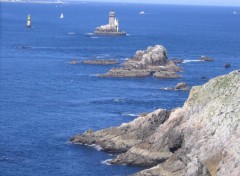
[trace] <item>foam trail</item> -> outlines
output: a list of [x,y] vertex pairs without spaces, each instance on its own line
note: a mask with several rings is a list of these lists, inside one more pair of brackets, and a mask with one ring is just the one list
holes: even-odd
[[124,116],[137,117],[138,115],[137,114],[129,113],[123,113],[120,115]]
[[182,64],[183,63],[196,62],[201,62],[201,60],[183,60]]

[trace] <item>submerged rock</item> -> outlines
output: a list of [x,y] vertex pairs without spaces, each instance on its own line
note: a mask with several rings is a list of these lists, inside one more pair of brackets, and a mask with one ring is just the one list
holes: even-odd
[[74,59],[73,59],[69,61],[69,64],[73,64],[73,65],[77,64],[81,64],[80,63],[78,60]]
[[240,175],[240,105],[240,71],[234,71],[229,74],[212,79],[202,86],[193,87],[190,92],[189,97],[182,108],[177,108],[170,111],[162,109],[157,110],[144,116],[141,116],[129,123],[125,123],[118,127],[114,127],[94,132],[77,135],[70,140],[76,144],[99,144],[104,151],[121,152],[116,158],[110,161],[113,164],[122,164],[146,166],[155,166],[134,174],[138,176],[153,175],[184,176],[191,176],[199,175],[203,176],[212,175],[227,175],[236,176]]
[[141,77],[152,76],[160,78],[177,78],[181,77],[175,73],[181,70],[173,61],[168,60],[167,56],[167,52],[165,48],[161,45],[157,45],[152,47],[148,47],[147,50],[143,51],[137,51],[135,55],[130,59],[123,64],[122,67],[116,68],[111,69],[108,73],[100,75],[97,76],[102,77]]
[[100,60],[85,60],[80,62],[83,64],[98,65],[114,65],[119,63],[117,61],[112,59],[108,60],[107,59],[104,59]]
[[226,64],[225,63],[224,68],[230,68],[232,66],[230,64]]
[[200,57],[201,62],[202,61],[214,61],[214,59],[203,55]]

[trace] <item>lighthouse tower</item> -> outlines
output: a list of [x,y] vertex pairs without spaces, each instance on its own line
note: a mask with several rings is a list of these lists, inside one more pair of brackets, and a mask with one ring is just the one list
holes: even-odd
[[109,12],[109,24],[111,27],[115,26],[115,12],[111,12],[113,11]]

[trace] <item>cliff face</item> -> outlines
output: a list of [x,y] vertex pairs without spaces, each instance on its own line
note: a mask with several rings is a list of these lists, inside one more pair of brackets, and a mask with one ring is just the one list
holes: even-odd
[[90,144],[95,143],[101,145],[104,151],[123,152],[110,162],[116,164],[123,164],[149,166],[153,167],[135,174],[136,175],[186,175],[191,176],[202,175],[227,175],[236,176],[240,175],[240,76],[240,71],[234,71],[232,73],[212,79],[207,83],[202,86],[193,87],[187,100],[182,108],[178,108],[171,111],[160,109],[153,112],[145,116],[142,116],[129,123],[116,127],[94,132],[87,132],[84,134],[75,136],[71,139],[73,143],[83,143]]

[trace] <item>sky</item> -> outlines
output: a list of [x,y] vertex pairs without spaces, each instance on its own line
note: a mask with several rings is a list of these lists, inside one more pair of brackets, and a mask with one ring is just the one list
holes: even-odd
[[[191,5],[206,5],[223,6],[240,6],[240,0],[70,0],[73,1],[81,1],[105,2],[122,2],[139,3],[149,3],[166,4],[174,4]],[[67,1],[69,0],[64,0]]]

